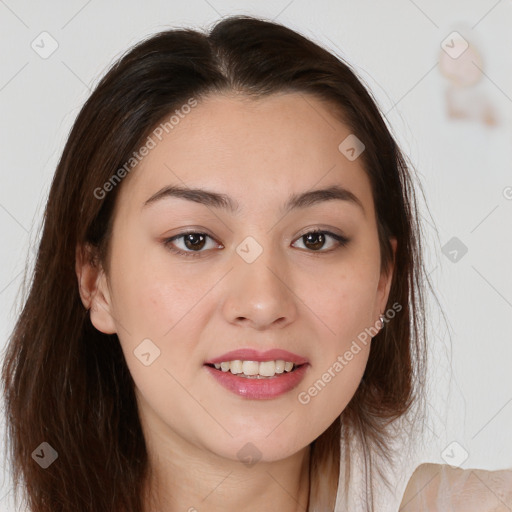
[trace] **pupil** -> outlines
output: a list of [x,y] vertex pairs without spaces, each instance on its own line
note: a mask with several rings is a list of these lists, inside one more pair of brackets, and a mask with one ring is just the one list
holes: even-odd
[[310,241],[311,239],[320,238],[320,242],[313,242],[313,248],[318,249],[320,249],[323,245],[324,241],[324,237],[323,233],[311,233],[306,235],[305,234],[305,238],[309,241],[305,242],[306,246]]
[[[184,240],[185,244],[188,249],[200,249],[204,246],[204,242],[205,238],[202,234],[198,234],[190,233],[192,234],[187,234]],[[198,240],[202,243],[200,247],[197,246]]]

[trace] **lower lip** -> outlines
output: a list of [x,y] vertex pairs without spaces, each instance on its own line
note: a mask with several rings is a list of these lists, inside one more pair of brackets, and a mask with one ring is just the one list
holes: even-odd
[[259,400],[275,398],[290,391],[298,385],[302,380],[307,370],[308,364],[304,364],[291,372],[285,372],[274,377],[261,379],[240,377],[229,372],[223,372],[214,368],[205,365],[205,367],[214,378],[224,387],[235,394],[250,399],[259,399]]

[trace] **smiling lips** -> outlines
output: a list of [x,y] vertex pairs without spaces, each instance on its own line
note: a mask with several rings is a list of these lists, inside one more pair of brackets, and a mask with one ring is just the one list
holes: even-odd
[[251,399],[270,399],[281,395],[296,387],[303,378],[309,364],[305,358],[284,350],[276,349],[262,353],[252,349],[242,349],[230,352],[206,362],[205,367],[209,372],[223,387],[240,396]]

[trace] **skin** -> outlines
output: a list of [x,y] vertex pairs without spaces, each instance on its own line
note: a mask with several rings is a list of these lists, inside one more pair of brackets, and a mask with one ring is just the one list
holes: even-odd
[[450,510],[464,512],[507,512],[511,510],[512,502],[512,469],[491,471],[479,469],[464,469],[453,466],[429,463],[419,465],[412,475],[406,488],[400,507],[400,512],[426,511],[433,512],[441,512],[445,510]]
[[[286,512],[304,510],[308,502],[310,443],[329,427],[347,405],[357,389],[369,356],[370,342],[316,395],[305,405],[298,401],[298,392],[308,390],[365,329],[378,324],[379,315],[385,311],[393,269],[387,274],[380,274],[380,253],[371,187],[360,158],[350,162],[337,147],[352,132],[331,114],[332,108],[313,97],[290,92],[255,101],[242,96],[218,95],[203,99],[143,160],[123,181],[114,214],[109,275],[78,257],[77,270],[83,304],[91,309],[91,322],[103,333],[117,333],[136,387],[137,400],[154,477],[150,486],[160,512],[191,510],[261,510],[265,507]],[[238,348],[284,349],[308,358],[309,366],[305,378],[296,389],[271,400],[252,400],[235,395],[221,387],[204,368],[204,361]],[[144,201],[164,187],[173,184],[200,187],[229,195],[242,207],[237,214],[178,198],[167,198],[143,209]],[[365,211],[349,201],[331,200],[282,215],[280,208],[290,195],[332,185],[344,186],[359,198]],[[199,257],[176,255],[165,246],[164,240],[192,228],[209,235]],[[150,366],[143,365],[132,352],[147,337],[162,351]],[[254,238],[264,251],[249,265],[235,250],[248,235]],[[323,244],[302,237],[316,227],[349,237],[348,246],[336,248],[338,243],[327,235]],[[237,452],[249,442],[257,448],[260,460],[250,466],[240,461]],[[185,239],[174,240],[174,247],[192,253]]]

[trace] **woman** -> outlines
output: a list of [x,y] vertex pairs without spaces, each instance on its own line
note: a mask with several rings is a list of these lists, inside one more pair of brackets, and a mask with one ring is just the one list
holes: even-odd
[[[22,483],[31,512],[79,511],[272,510],[395,510],[403,493],[394,490],[395,503],[379,502],[378,480],[384,482],[393,462],[392,421],[422,415],[426,352],[423,301],[426,278],[421,257],[421,234],[411,176],[403,157],[367,90],[343,62],[298,34],[277,24],[247,17],[233,17],[219,22],[207,36],[191,30],[169,30],[143,41],[114,64],[83,107],[70,134],[51,187],[32,286],[8,346],[3,375],[15,478]],[[366,476],[356,490],[353,478],[359,469]]]

